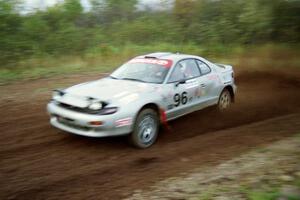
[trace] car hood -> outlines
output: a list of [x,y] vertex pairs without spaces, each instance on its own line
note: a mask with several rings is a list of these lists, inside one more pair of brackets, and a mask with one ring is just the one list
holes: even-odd
[[[156,84],[144,83],[135,81],[125,80],[119,80],[108,78],[104,78],[102,79],[77,85],[71,87],[65,90],[66,96],[71,97],[69,96],[80,98],[91,98],[98,99],[110,103],[115,103],[123,100],[130,97],[132,99],[137,96],[144,92],[149,92],[155,89]],[[70,102],[64,102],[65,103],[72,103]]]

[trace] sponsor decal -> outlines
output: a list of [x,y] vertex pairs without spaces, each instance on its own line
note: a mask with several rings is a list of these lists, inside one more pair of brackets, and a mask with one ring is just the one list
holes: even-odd
[[219,79],[218,75],[212,74],[214,75],[209,75],[207,78],[210,80],[219,80]]
[[196,89],[194,95],[194,96],[198,98],[203,95],[203,92],[200,87]]
[[199,86],[199,85],[198,81],[190,81],[185,84],[185,88],[188,89],[194,88]]
[[175,105],[171,104],[167,106],[167,109],[170,110],[174,108],[174,106]]
[[128,126],[132,124],[132,118],[123,118],[125,119],[120,119],[115,122],[116,127],[119,127]]
[[171,67],[172,65],[172,60],[162,59],[142,58],[137,58],[130,60],[129,63],[142,63],[155,64],[160,65],[166,67]]
[[222,82],[218,75],[214,74],[213,75],[209,75],[208,78],[207,76],[208,80],[218,81],[221,85],[222,83]]

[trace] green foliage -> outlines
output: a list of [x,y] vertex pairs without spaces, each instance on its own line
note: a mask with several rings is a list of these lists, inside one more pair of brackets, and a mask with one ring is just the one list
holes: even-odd
[[136,9],[137,0],[91,0],[92,7],[89,12],[84,12],[79,0],[66,0],[46,10],[24,14],[20,14],[17,10],[19,4],[19,0],[0,0],[0,68],[14,68],[27,59],[37,59],[50,56],[71,56],[79,55],[83,57],[99,57],[122,55],[126,56],[160,50],[210,55],[227,55],[239,46],[273,43],[300,44],[300,0],[251,0],[247,1],[233,0],[214,1],[210,0],[175,0],[172,10],[155,10],[147,9],[143,11]]
[[257,192],[251,191],[253,192],[249,192],[248,195],[249,200],[275,200],[279,197],[279,193],[275,191],[269,192]]
[[73,20],[77,18],[79,16],[80,16],[83,11],[83,9],[80,3],[80,0],[65,0],[64,3],[63,7],[66,19],[69,20]]

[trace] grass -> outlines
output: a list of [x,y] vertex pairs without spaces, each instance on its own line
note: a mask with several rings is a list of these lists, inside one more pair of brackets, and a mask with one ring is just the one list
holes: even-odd
[[17,66],[13,68],[0,68],[0,84],[4,84],[18,80],[31,79],[41,78],[44,77],[48,77],[65,74],[87,72],[98,72],[98,73],[111,71],[114,67],[119,65],[123,61],[119,60],[119,61],[111,59],[107,61],[104,61],[100,58],[96,60],[94,59],[86,59],[78,57],[73,57],[69,56],[67,57],[63,56],[57,59],[52,57],[44,58],[38,58],[25,61]]
[[[268,185],[268,187],[264,189],[263,188],[257,189],[259,188],[254,189],[246,186],[241,187],[240,192],[245,195],[246,199],[251,200],[276,200],[282,195],[279,188],[282,186],[282,183],[278,185]],[[296,180],[289,184],[300,188],[300,180],[299,178],[296,178]],[[300,200],[300,197],[298,196],[291,195],[286,197],[287,200]]]
[[209,200],[213,199],[214,195],[216,191],[216,189],[210,189],[201,194],[198,198],[200,200]]
[[20,62],[6,66],[0,66],[0,84],[5,84],[20,80],[34,79],[74,73],[97,73],[110,72],[121,64],[134,56],[157,51],[180,52],[190,54],[200,55],[214,62],[219,62],[233,65],[235,66],[258,70],[263,66],[269,68],[275,68],[290,67],[300,69],[300,52],[298,48],[292,48],[284,46],[274,45],[266,45],[259,47],[225,47],[221,46],[203,47],[193,44],[178,45],[163,43],[158,44],[146,45],[142,46],[131,44],[126,45],[122,47],[102,46],[98,48],[91,49],[83,54],[74,56],[67,56],[63,55],[59,56],[47,56],[25,59]]
[[269,187],[262,189],[264,188],[257,189],[259,188],[254,188],[247,186],[241,186],[239,190],[241,194],[243,194],[244,195],[246,199],[251,200],[276,200],[280,195],[280,193],[278,187],[272,186],[274,187]]
[[[298,186],[296,187],[300,188],[300,178],[298,178],[300,177],[296,178],[296,180],[295,180],[293,185]],[[300,198],[299,197],[299,199],[300,199]]]
[[[250,191],[246,194],[247,198],[247,199],[252,200],[277,200],[281,196],[279,191],[278,190],[275,190],[271,191]],[[294,196],[288,196],[288,197],[284,199],[289,200],[299,200],[300,198],[300,197]]]
[[276,200],[280,195],[278,191],[276,190],[267,192],[259,191],[249,191],[247,194],[247,198],[250,200]]

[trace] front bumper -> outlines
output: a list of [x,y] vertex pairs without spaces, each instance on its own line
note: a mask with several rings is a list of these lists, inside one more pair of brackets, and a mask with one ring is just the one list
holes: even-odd
[[[54,102],[50,102],[47,106],[47,110],[50,115],[50,121],[51,125],[59,129],[75,134],[85,136],[93,137],[97,137],[116,136],[129,134],[132,130],[132,120],[126,124],[117,125],[116,122],[120,120],[127,119],[131,119],[130,117],[122,115],[122,113],[115,113],[111,115],[95,115],[77,112],[61,107]],[[101,121],[103,124],[98,126],[94,125],[89,124],[94,121]]]

